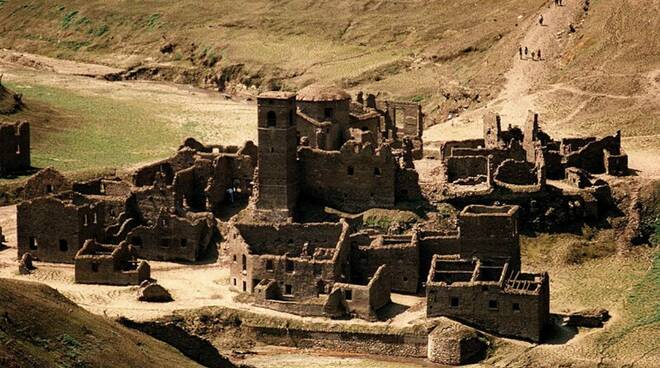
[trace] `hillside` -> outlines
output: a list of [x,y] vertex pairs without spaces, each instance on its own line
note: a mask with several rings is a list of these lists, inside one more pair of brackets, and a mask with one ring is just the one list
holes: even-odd
[[333,81],[346,86],[386,92],[398,98],[423,101],[430,111],[437,109],[445,91],[463,90],[446,86],[449,82],[468,91],[468,95],[486,99],[503,81],[502,75],[510,63],[509,56],[517,47],[517,28],[520,21],[535,14],[545,1],[527,0],[483,1],[478,0],[443,2],[423,0],[401,1],[314,1],[306,0],[276,1],[258,0],[236,6],[234,1],[201,2],[189,0],[173,2],[151,1],[68,1],[62,5],[45,1],[5,0],[0,8],[0,47],[64,58],[101,63],[123,68],[134,68],[131,77],[164,78],[201,85],[235,89],[234,82],[261,88],[297,88],[315,81]]
[[148,336],[123,327],[116,323],[85,311],[53,289],[42,284],[0,279],[0,366],[8,368],[51,367],[201,367],[173,348]]

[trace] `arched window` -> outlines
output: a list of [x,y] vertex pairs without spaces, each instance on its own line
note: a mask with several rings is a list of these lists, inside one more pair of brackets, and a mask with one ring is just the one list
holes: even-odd
[[272,128],[276,127],[276,124],[277,120],[276,115],[274,111],[269,111],[267,114],[267,127]]

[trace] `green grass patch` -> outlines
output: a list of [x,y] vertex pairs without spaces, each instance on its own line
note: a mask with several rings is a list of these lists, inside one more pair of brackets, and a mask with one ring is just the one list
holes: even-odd
[[103,25],[97,28],[94,28],[90,29],[88,33],[94,36],[99,37],[103,36],[104,35],[109,32],[109,26],[106,24]]
[[73,23],[78,13],[77,9],[66,13],[63,18],[61,22],[61,26],[63,29],[67,29]]
[[164,158],[171,154],[183,138],[182,134],[171,128],[169,120],[159,118],[161,111],[157,111],[157,106],[146,106],[138,101],[122,101],[96,96],[84,96],[67,90],[39,85],[27,86],[11,85],[12,89],[24,94],[24,99],[48,105],[58,109],[67,118],[59,121],[32,126],[32,159],[34,167],[45,167],[52,166],[63,171],[85,170],[112,167],[121,167]]
[[155,29],[157,26],[160,20],[161,15],[158,13],[154,13],[156,14],[151,14],[147,19],[147,28],[151,29]]

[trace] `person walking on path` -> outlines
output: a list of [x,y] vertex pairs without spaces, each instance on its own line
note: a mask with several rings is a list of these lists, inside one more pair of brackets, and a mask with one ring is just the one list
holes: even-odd
[[539,18],[539,23],[542,27],[543,25],[544,18],[543,15],[540,15]]
[[532,54],[532,60],[536,60],[534,59],[536,58],[535,51],[532,51],[531,56]]
[[523,58],[523,50],[521,45],[519,48],[519,55],[521,61]]
[[524,54],[526,58],[528,54],[528,47],[525,47],[524,50]]
[[537,52],[538,59],[540,60],[542,59],[541,54],[541,49],[538,49]]

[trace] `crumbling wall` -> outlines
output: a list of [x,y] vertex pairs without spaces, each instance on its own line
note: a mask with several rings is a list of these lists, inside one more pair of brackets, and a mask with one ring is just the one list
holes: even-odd
[[518,220],[519,206],[493,206],[471,205],[466,207],[459,213],[458,222],[460,230],[461,255],[465,257],[496,258],[509,258],[511,266],[515,269],[520,269],[520,250]]
[[67,191],[72,189],[72,185],[63,175],[53,168],[45,168],[29,178],[24,186],[23,197],[25,199],[32,199],[43,196]]
[[483,148],[485,145],[485,139],[469,139],[471,140],[453,141],[449,141],[441,142],[440,149],[440,159],[444,161],[454,154],[452,150],[462,148],[474,148],[472,149]]
[[495,172],[494,178],[496,182],[525,186],[526,185],[534,185],[538,184],[538,176],[535,165],[524,161],[517,161],[510,159],[501,163],[497,168]]
[[488,177],[489,173],[488,168],[488,157],[482,156],[451,156],[446,159],[446,169],[447,181],[451,183],[461,180],[480,177]]
[[421,107],[418,103],[393,101],[387,100],[376,100],[376,109],[384,113],[387,130],[391,130],[401,137],[406,136],[410,136],[421,137],[423,133],[424,116],[422,112]]
[[93,239],[102,240],[104,235],[104,203],[90,201],[75,193],[67,192],[60,198],[52,196],[40,197],[32,200],[21,202],[17,207],[18,258],[28,252],[35,258],[41,261],[64,263],[73,263],[75,255],[86,239]]
[[134,249],[124,241],[117,246],[99,244],[94,240],[87,240],[84,245],[77,253],[75,257],[75,282],[87,284],[130,285],[139,285],[144,281],[150,279],[150,266],[145,262],[137,263],[136,253]]
[[413,294],[417,292],[419,281],[419,263],[420,259],[419,250],[419,245],[416,238],[407,237],[406,239],[391,240],[391,244],[383,244],[383,238],[379,237],[374,240],[372,244],[365,246],[354,246],[353,248],[351,264],[352,268],[352,281],[365,284],[369,281],[368,280],[382,265],[386,265],[390,278],[391,289],[396,292],[409,293]]
[[127,239],[133,247],[137,250],[139,257],[150,260],[183,261],[195,262],[204,254],[211,243],[215,230],[215,220],[211,213],[187,213],[187,217],[182,217],[176,214],[161,210],[155,221],[150,225],[144,225],[138,226],[128,233]]
[[31,168],[30,141],[30,130],[29,123],[25,122],[20,122],[16,123],[4,123],[0,124],[0,176],[25,171]]
[[342,298],[339,302],[346,305],[349,313],[354,314],[360,318],[372,321],[378,320],[377,311],[391,302],[390,295],[390,286],[389,275],[386,271],[387,266],[381,265],[370,280],[368,284],[364,285],[349,283],[334,283],[333,288],[333,294],[340,290]]
[[230,259],[230,288],[237,291],[252,293],[255,287],[263,280],[276,280],[282,300],[294,300],[299,301],[315,298],[320,294],[328,294],[333,283],[341,275],[350,278],[350,273],[344,269],[350,250],[347,235],[349,229],[345,222],[337,223],[267,225],[263,224],[236,224],[229,229],[227,253]]
[[319,200],[328,205],[344,211],[358,212],[377,207],[387,208],[394,206],[396,193],[396,171],[397,163],[388,146],[382,146],[376,151],[371,144],[360,145],[350,140],[342,146],[341,151],[325,151],[306,148],[301,148],[299,152],[299,159],[301,167],[301,188],[304,195]]

